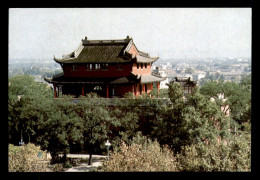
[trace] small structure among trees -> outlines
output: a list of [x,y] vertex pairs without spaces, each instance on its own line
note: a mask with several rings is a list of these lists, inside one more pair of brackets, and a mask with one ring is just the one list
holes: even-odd
[[196,82],[191,80],[190,77],[175,77],[173,81],[177,83],[180,83],[182,85],[184,93],[184,95],[191,94],[196,86]]

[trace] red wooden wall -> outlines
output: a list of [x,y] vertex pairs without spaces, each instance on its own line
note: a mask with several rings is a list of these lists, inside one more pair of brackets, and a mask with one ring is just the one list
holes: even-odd
[[128,63],[126,64],[121,64],[121,67],[123,68],[119,69],[117,68],[117,64],[108,64],[108,69],[97,69],[87,70],[86,68],[86,64],[79,64],[77,70],[73,70],[72,68],[72,64],[64,64],[63,69],[65,78],[66,77],[121,77],[128,76],[131,74],[132,68],[132,63]]

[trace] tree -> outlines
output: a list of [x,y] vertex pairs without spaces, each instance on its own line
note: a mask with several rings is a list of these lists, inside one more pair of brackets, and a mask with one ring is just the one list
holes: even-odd
[[142,135],[138,131],[131,141],[126,142],[122,141],[119,146],[118,150],[114,150],[108,159],[104,162],[102,167],[99,171],[107,171],[112,172],[118,171],[122,172],[129,171],[133,172],[134,171],[176,171],[176,164],[173,154],[167,146],[161,147],[157,141],[152,141],[148,138]]
[[[111,142],[113,145],[112,149],[116,149],[120,144],[121,141],[125,141],[126,142],[130,139],[135,135],[137,130],[139,126],[138,121],[139,123],[139,118],[138,114],[134,111],[132,111],[126,110],[130,107],[122,101],[119,99],[117,99],[116,106],[112,108],[110,108],[110,115],[113,119],[114,123],[112,126],[110,126],[111,133],[109,133],[109,137],[110,137],[112,141]],[[124,106],[126,105],[127,107]]]
[[61,98],[57,99],[53,102],[52,111],[49,115],[48,119],[43,120],[39,124],[37,141],[41,146],[44,149],[49,151],[52,157],[53,164],[59,160],[59,154],[63,153],[63,162],[66,163],[66,156],[69,152],[70,148],[70,144],[79,143],[83,141],[83,124],[82,119],[78,117],[78,115],[74,112],[75,106],[70,100],[70,97],[64,96]]
[[176,151],[178,151],[182,145],[182,144],[186,144],[187,134],[188,133],[181,128],[183,121],[182,111],[184,107],[184,94],[182,86],[178,83],[173,82],[167,86],[169,86],[169,92],[168,90],[170,100],[171,102],[170,106],[167,108],[164,114],[163,118],[158,119],[154,128],[157,136],[158,141],[162,144],[167,144],[171,148]]
[[245,111],[243,112],[241,120],[242,119],[243,119],[242,128],[244,130],[249,130],[251,132],[248,128],[248,126],[251,126],[251,95],[251,74],[249,74],[244,76],[243,76],[239,85],[242,90],[242,92],[246,93],[246,97],[247,101],[246,101],[247,103],[245,107]]
[[200,94],[198,90],[196,89],[193,93],[193,94],[188,96],[186,101],[183,116],[184,114],[184,122],[187,122],[186,126],[190,127],[189,132],[190,141],[193,143],[203,141],[207,141],[207,142],[211,141],[214,142],[218,137],[225,138],[228,134],[228,132],[230,121],[221,110],[221,109],[216,103],[211,101],[204,96]]
[[[167,99],[160,99],[152,97],[151,98],[151,94],[147,93],[149,94],[144,94],[135,98],[136,99],[129,97],[126,102],[126,100],[123,100],[119,99],[117,105],[116,105],[119,112],[122,112],[120,113],[116,113],[121,116],[116,116],[122,123],[120,126],[123,131],[124,135],[124,141],[127,141],[127,139],[130,139],[135,135],[136,131],[140,131],[143,135],[147,136],[152,139],[156,138],[157,136],[157,121],[159,121],[164,118],[165,112],[167,108],[167,104],[169,103]],[[128,129],[128,131],[124,131],[124,129]],[[125,116],[128,115],[127,117]]]
[[164,116],[161,120],[157,121],[157,135],[158,141],[162,144],[166,144],[170,146],[175,152],[179,152],[183,146],[189,145],[200,142],[212,142],[216,141],[218,137],[223,137],[227,134],[228,128],[228,122],[224,115],[214,102],[210,102],[207,98],[200,94],[196,88],[192,94],[184,98],[183,94],[183,90],[180,84],[176,83],[169,84],[169,95],[172,105],[168,107],[166,112]]
[[[42,148],[51,152],[53,160],[54,162],[57,158],[59,153],[63,151],[66,156],[65,148],[66,150],[68,142],[75,140],[74,134],[77,132],[73,129],[77,121],[69,105],[68,99],[60,99],[54,102],[52,101],[53,94],[46,84],[35,82],[33,77],[28,75],[24,75],[22,76],[16,76],[9,79],[9,96],[8,100],[9,110],[9,128],[10,142],[14,141],[16,145],[22,136],[25,142],[31,142],[40,144]],[[68,127],[69,125],[74,123],[73,127]],[[70,137],[70,139],[66,138]],[[12,138],[17,137],[19,138]]]
[[246,75],[242,76],[241,80],[239,84],[241,86],[251,92],[251,74]]
[[210,172],[221,171],[251,171],[251,139],[247,140],[244,135],[236,136],[238,135],[231,135],[230,138],[218,143],[213,144],[206,144],[201,142],[188,146],[184,146],[181,151],[181,152],[177,154],[176,158],[177,162],[177,169],[180,171],[212,171]]
[[81,97],[77,105],[76,111],[78,115],[82,120],[83,121],[83,125],[84,141],[88,144],[89,154],[89,165],[93,164],[92,163],[92,155],[95,150],[95,149],[100,147],[100,143],[102,145],[108,137],[108,133],[110,132],[110,125],[112,125],[116,122],[111,119],[109,112],[106,107],[106,102],[103,98],[98,98],[96,94],[89,94],[85,97]]
[[[209,98],[213,97],[216,101],[217,104],[221,107],[223,104],[228,105],[231,111],[231,119],[235,120],[240,125],[244,123],[250,123],[251,119],[251,90],[250,86],[250,82],[246,83],[246,80],[244,80],[239,84],[238,84],[234,82],[225,82],[225,83],[222,81],[218,82],[214,81],[213,82],[209,82],[202,87],[200,89],[200,93],[206,96]],[[217,98],[219,94],[224,94],[224,95],[227,100],[223,103],[221,99]],[[243,85],[246,84],[248,85]]]
[[218,94],[221,93],[223,93],[223,81],[218,82],[216,81],[212,81],[208,82],[203,86],[199,89],[200,93],[204,95],[209,98],[214,97],[214,98],[218,98]]
[[9,140],[16,144],[20,141],[18,140],[21,135],[29,141],[31,140],[31,137],[35,139],[36,130],[38,122],[47,117],[47,113],[50,108],[52,93],[50,88],[46,84],[38,83],[40,82],[35,82],[33,77],[28,75],[24,75],[20,76],[16,76],[9,79],[8,100],[8,112],[9,134]]
[[156,125],[158,121],[160,121],[165,118],[165,113],[167,110],[168,101],[164,99],[152,98],[148,95],[143,95],[139,100],[139,104],[138,113],[137,113],[140,119],[138,125],[139,123],[138,131],[140,131],[144,134],[143,135],[150,137],[152,139],[156,138],[157,136],[157,129]]
[[50,88],[45,84],[35,82],[33,77],[28,75],[21,76],[16,76],[9,79],[8,113],[9,113],[8,119],[9,125],[9,142],[13,142],[17,145],[22,135],[26,142],[32,142],[41,145],[41,148],[48,150],[52,156],[53,162],[55,162],[58,158],[59,153],[63,153],[65,158],[68,152],[70,143],[74,143],[81,140],[83,134],[81,129],[82,123],[73,110],[74,104],[70,102],[70,97],[64,97],[53,101],[53,94]]

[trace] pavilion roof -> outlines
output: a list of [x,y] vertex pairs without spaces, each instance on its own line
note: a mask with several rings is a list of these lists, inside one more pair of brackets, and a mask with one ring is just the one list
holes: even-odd
[[182,84],[191,85],[196,85],[196,81],[193,81],[189,78],[191,77],[176,77],[175,76],[174,81]]
[[159,57],[154,58],[150,57],[147,53],[142,52],[138,50],[139,55],[132,55],[128,53],[129,48],[130,47],[128,46],[133,44],[133,40],[127,36],[127,38],[126,39],[114,40],[87,40],[87,37],[83,40],[79,47],[73,52],[69,54],[65,55],[61,58],[55,58],[54,56],[54,60],[59,63],[123,63],[130,62],[134,60],[139,63],[150,63],[156,61]]

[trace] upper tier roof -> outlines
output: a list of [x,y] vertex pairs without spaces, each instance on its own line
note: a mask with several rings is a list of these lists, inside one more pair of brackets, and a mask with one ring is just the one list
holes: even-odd
[[67,55],[65,55],[60,59],[54,57],[54,60],[59,63],[121,63],[130,62],[134,60],[139,63],[150,63],[155,61],[160,57],[152,58],[146,53],[144,53],[140,51],[138,51],[138,55],[130,55],[129,57],[128,49],[129,51],[129,46],[133,45],[133,40],[127,36],[127,38],[126,39],[116,40],[87,40],[87,37],[83,40],[78,49],[71,53]]

